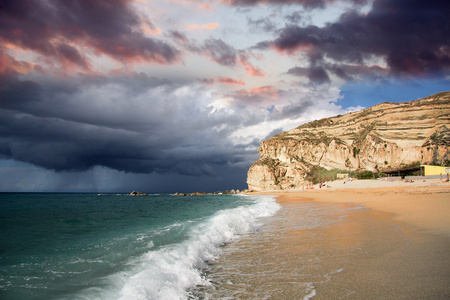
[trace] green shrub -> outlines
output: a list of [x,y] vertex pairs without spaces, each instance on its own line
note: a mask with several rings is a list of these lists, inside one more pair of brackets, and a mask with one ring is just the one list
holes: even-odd
[[359,177],[357,178],[364,179],[372,179],[373,177],[373,172],[371,171],[363,171],[359,173]]
[[360,150],[360,149],[356,147],[353,147],[353,156],[355,159],[358,154],[359,156]]
[[[360,179],[372,179],[374,178],[374,174],[372,171],[365,170],[361,170],[359,171],[353,171],[350,173],[350,177],[352,177]],[[379,175],[375,175],[376,178],[380,176]],[[378,174],[379,173],[374,173],[376,174]]]
[[376,172],[378,173],[374,173],[374,179],[379,179],[377,178],[385,177],[383,173],[382,173]]
[[313,166],[310,171],[310,172],[307,173],[306,180],[310,181],[314,184],[315,184],[326,181],[333,181],[337,179],[337,174],[341,171],[337,169],[328,170],[322,167],[318,166]]

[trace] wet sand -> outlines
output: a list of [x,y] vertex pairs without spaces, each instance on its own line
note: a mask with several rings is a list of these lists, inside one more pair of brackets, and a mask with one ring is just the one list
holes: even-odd
[[249,235],[226,247],[220,259],[211,265],[210,275],[213,284],[205,290],[209,298],[246,299],[444,299],[450,299],[450,183],[431,181],[418,183],[362,181],[347,183],[344,188],[343,182],[330,182],[331,188],[285,192],[269,192],[277,196],[282,209],[264,225],[258,233]]

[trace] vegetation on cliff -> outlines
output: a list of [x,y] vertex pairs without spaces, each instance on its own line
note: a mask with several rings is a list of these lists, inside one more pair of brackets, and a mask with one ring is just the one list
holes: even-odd
[[315,184],[327,181],[333,181],[337,179],[337,174],[342,173],[346,173],[340,170],[336,169],[328,170],[322,167],[315,165],[317,166],[312,166],[308,173],[307,171],[307,175],[305,178],[306,180]]

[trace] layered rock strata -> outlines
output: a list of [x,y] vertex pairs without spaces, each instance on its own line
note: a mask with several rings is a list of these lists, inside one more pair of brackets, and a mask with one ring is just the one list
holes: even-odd
[[260,159],[251,166],[248,172],[247,181],[250,190],[260,191],[299,188],[309,184],[305,178],[313,166],[318,166],[328,169],[339,169],[348,171],[361,170],[380,171],[387,168],[398,168],[413,163],[446,165],[450,162],[449,146],[450,142],[450,92],[443,92],[422,99],[404,103],[382,103],[361,111],[346,114],[314,121],[277,135],[261,143],[259,150]]

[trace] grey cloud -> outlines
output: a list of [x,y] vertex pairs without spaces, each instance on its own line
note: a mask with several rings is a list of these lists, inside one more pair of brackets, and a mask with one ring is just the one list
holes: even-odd
[[137,74],[135,76],[110,78],[98,77],[80,77],[69,82],[50,80],[38,82],[10,78],[8,82],[2,81],[0,91],[0,156],[4,159],[14,159],[57,171],[78,171],[89,170],[96,166],[102,166],[121,171],[136,173],[171,173],[200,176],[204,174],[210,174],[215,167],[233,162],[237,165],[251,163],[242,156],[246,151],[245,146],[233,144],[228,135],[246,121],[222,111],[214,112],[208,106],[212,101],[205,90],[199,87],[179,86],[166,81]]
[[181,43],[187,43],[189,42],[187,36],[183,33],[179,31],[174,30],[170,30],[172,31],[169,31],[168,36],[175,40],[176,42]]
[[272,32],[276,30],[277,28],[275,23],[270,20],[270,18],[264,18],[255,20],[248,17],[247,16],[247,21],[250,29],[256,32]]
[[[323,8],[329,3],[334,2],[334,0],[226,0],[223,2],[230,5],[243,6],[252,6],[262,4],[290,5],[300,5],[307,8]],[[346,0],[356,5],[367,3],[367,0]]]
[[[250,126],[258,124],[267,118],[268,121],[274,121],[297,118],[307,113],[309,108],[317,104],[317,103],[311,100],[312,95],[308,95],[307,93],[300,97],[298,90],[294,89],[292,90],[276,90],[278,97],[274,98],[269,97],[263,93],[249,93],[246,91],[242,90],[232,94],[231,96],[235,99],[239,100],[235,105],[240,105],[240,103],[245,103],[257,107],[270,107],[267,109],[270,113],[267,117],[261,116],[261,112],[256,111],[249,115],[241,115],[240,118],[243,125]],[[289,103],[285,103],[286,99],[292,99]]]
[[299,117],[303,115],[308,112],[308,108],[313,107],[315,103],[311,100],[307,99],[309,100],[299,100],[295,103],[292,103],[288,105],[284,106],[279,109],[274,110],[272,118],[275,119],[279,119],[292,118]]
[[137,190],[143,192],[167,193],[180,192],[194,192],[201,191],[210,192],[234,189],[242,189],[246,188],[245,180],[246,173],[237,168],[230,168],[227,166],[216,166],[218,176],[202,175],[204,176],[189,176],[173,174],[139,174],[127,173],[102,167],[95,167],[91,170],[79,172],[74,171],[68,172],[55,172],[24,163],[15,162],[8,160],[2,160],[0,170],[0,190],[4,192],[15,192],[19,191],[30,192],[46,192],[50,191],[55,192],[115,192],[122,193]]
[[[391,0],[375,0],[371,11],[367,15],[352,11],[343,14],[337,22],[329,23],[322,27],[312,26],[301,27],[297,25],[287,25],[273,42],[263,41],[254,47],[262,49],[270,47],[291,53],[299,52],[306,56],[313,68],[321,67],[329,70],[342,78],[349,78],[353,75],[346,70],[356,70],[350,66],[356,64],[362,76],[365,69],[369,75],[378,71],[364,64],[373,57],[383,58],[387,63],[391,75],[398,76],[444,76],[450,72],[450,57],[448,37],[450,33],[450,24],[447,16],[450,11],[450,2],[439,0],[424,1],[418,0],[411,1]],[[304,74],[310,76],[310,72]],[[335,62],[330,65],[329,61]],[[323,74],[318,76],[324,78]]]
[[287,15],[286,14],[286,18],[289,22],[294,23],[298,23],[303,20],[303,17],[301,12],[297,11],[298,12],[293,12]]
[[237,61],[237,51],[231,46],[220,39],[216,39],[210,38],[205,41],[203,46],[203,50],[211,57],[211,59],[220,64],[226,66],[234,66]]
[[282,128],[277,128],[275,129],[268,134],[263,140],[264,140],[268,139],[284,131]]
[[323,67],[319,66],[315,67],[306,68],[298,67],[292,68],[288,70],[287,74],[296,75],[294,76],[304,77],[304,76],[308,77],[311,83],[318,83],[320,84],[325,83],[329,83],[330,79],[326,71]]
[[[8,43],[37,52],[48,60],[52,60],[64,65],[69,64],[90,70],[90,62],[70,41],[76,41],[92,51],[105,54],[119,61],[143,60],[165,64],[172,63],[180,59],[178,50],[169,44],[154,38],[146,37],[141,31],[136,30],[144,20],[134,11],[130,1],[124,0],[96,1],[59,1],[55,0],[43,1],[37,1],[16,0],[14,1],[1,1],[0,6],[0,41]],[[145,20],[145,24],[153,26],[150,21]]]

